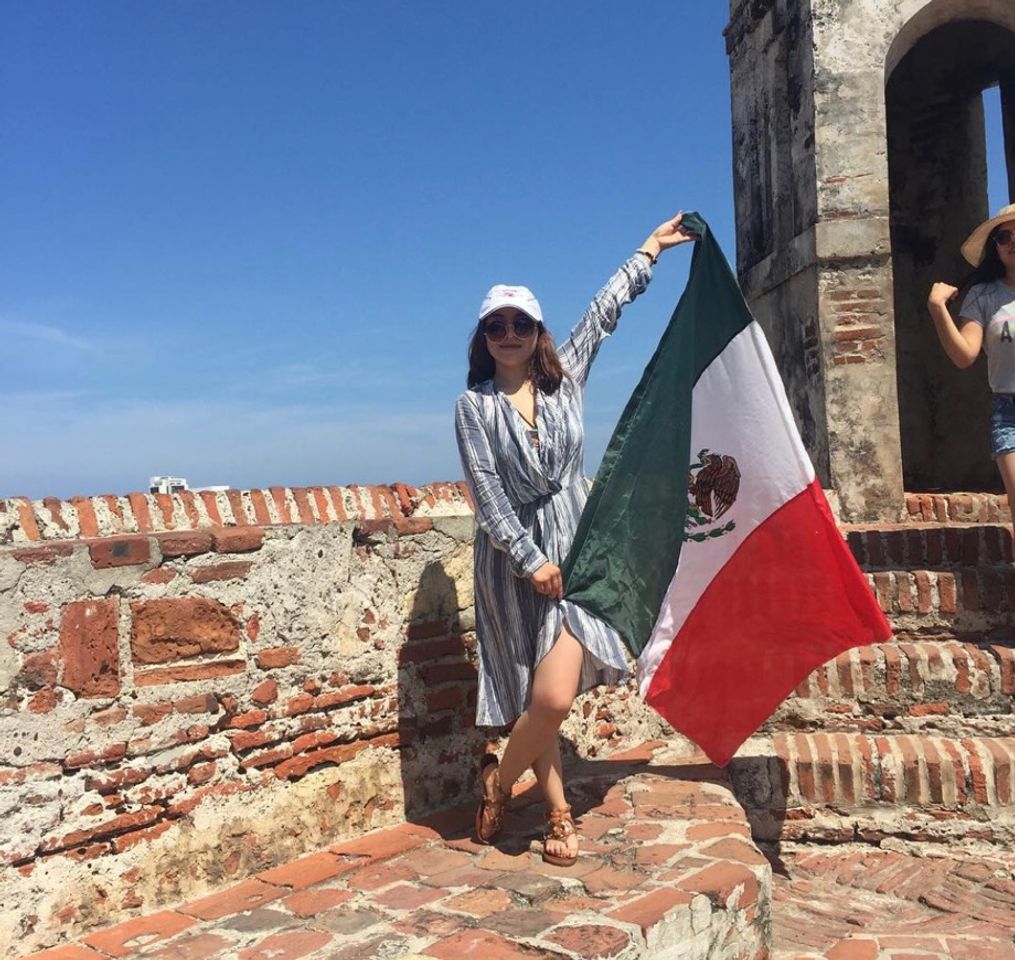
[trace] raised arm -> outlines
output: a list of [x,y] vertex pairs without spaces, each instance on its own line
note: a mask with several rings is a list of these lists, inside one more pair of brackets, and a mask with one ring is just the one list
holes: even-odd
[[686,231],[681,227],[682,213],[658,226],[597,294],[559,351],[562,364],[572,378],[582,385],[586,382],[591,365],[603,341],[615,329],[623,308],[645,290],[652,277],[652,267],[664,250],[688,241],[697,239],[697,235]]
[[652,276],[651,260],[646,253],[636,253],[626,261],[597,294],[567,339],[559,348],[559,355],[565,371],[578,383],[582,385],[586,382],[591,365],[603,341],[615,329],[623,307],[647,288]]
[[957,297],[958,289],[946,283],[934,283],[928,301],[928,309],[933,319],[938,336],[944,350],[955,365],[962,369],[969,367],[977,358],[982,346],[985,321],[979,304],[980,292],[975,286],[967,296],[961,307],[961,327],[957,326],[948,309],[948,303]]
[[549,561],[520,522],[514,509],[508,498],[496,469],[496,463],[485,428],[476,405],[468,393],[458,399],[456,406],[456,435],[462,463],[475,503],[477,523],[497,548],[508,553],[514,575],[520,578],[528,578]]

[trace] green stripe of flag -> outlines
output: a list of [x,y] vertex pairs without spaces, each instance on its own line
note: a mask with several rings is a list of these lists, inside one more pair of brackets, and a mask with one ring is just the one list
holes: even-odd
[[619,421],[603,459],[563,569],[567,598],[616,628],[636,657],[649,639],[680,554],[688,502],[687,479],[690,465],[691,395],[699,376],[752,319],[727,261],[703,219],[696,213],[684,214],[683,225],[702,237],[695,245],[688,282],[660,342]]

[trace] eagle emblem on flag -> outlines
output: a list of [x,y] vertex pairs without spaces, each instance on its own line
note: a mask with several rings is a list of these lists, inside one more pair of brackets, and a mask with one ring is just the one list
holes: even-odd
[[714,453],[705,448],[698,453],[697,462],[688,467],[688,505],[685,526],[685,539],[698,542],[721,536],[735,529],[735,522],[731,520],[721,526],[705,530],[697,529],[715,524],[733,505],[739,491],[741,475],[737,461],[730,455]]

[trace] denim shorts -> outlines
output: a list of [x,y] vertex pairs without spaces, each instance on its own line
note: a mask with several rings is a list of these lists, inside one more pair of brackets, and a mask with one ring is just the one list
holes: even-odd
[[991,433],[992,449],[994,458],[1015,451],[1015,394],[992,394]]

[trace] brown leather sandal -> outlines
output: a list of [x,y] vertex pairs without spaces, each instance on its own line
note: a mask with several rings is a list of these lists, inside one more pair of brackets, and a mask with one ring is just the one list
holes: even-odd
[[565,867],[574,865],[578,858],[578,851],[567,855],[555,855],[546,851],[546,841],[553,840],[567,842],[569,838],[578,836],[570,806],[566,805],[559,809],[548,811],[547,828],[544,834],[544,848],[542,856],[543,861],[555,865]]
[[[506,810],[511,798],[511,792],[503,790],[500,780],[497,756],[488,753],[483,756],[480,766],[480,785],[483,796],[477,809],[475,821],[475,837],[478,843],[485,845],[492,844],[502,829]],[[495,768],[489,778],[490,790],[487,790],[487,773],[491,766]]]

